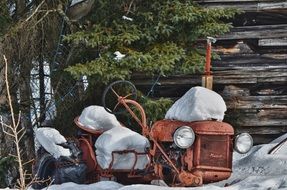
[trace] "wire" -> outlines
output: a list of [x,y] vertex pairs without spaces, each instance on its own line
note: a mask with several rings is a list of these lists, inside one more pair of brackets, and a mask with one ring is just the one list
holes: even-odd
[[157,77],[157,78],[153,84],[151,88],[147,94],[146,97],[148,97],[152,94],[153,96],[155,86],[159,84],[158,82],[161,76],[161,75],[160,73]]

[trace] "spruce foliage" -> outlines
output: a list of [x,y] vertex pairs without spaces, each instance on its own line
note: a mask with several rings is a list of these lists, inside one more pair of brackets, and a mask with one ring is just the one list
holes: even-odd
[[[75,78],[79,78],[84,75],[88,76],[90,82],[101,84],[106,84],[112,81],[122,79],[130,79],[133,73],[143,73],[151,76],[155,75],[188,74],[202,71],[205,63],[205,40],[207,36],[211,36],[215,37],[228,31],[232,26],[228,21],[232,19],[239,11],[233,9],[213,8],[205,8],[200,6],[192,0],[165,0],[167,1],[155,0],[146,1],[138,0],[127,0],[107,1],[101,0],[95,2],[95,6],[89,18],[89,27],[83,29],[65,37],[67,41],[79,47],[77,63],[67,68],[66,71],[70,72]],[[147,114],[149,122],[164,118],[165,111],[171,106],[172,100],[162,99],[158,101],[145,98],[138,101],[143,105]],[[118,51],[125,55],[122,59],[118,60],[114,53]],[[94,50],[93,56],[87,53],[87,49]]]
[[[162,1],[158,0],[144,1],[127,1],[120,0],[116,1],[97,1],[90,19],[92,27],[88,30],[79,31],[66,37],[68,41],[91,48],[96,48],[99,55],[96,59],[88,60],[70,67],[67,70],[75,77],[79,77],[83,75],[93,76],[105,83],[118,79],[128,79],[133,72],[143,72],[150,75],[157,74],[166,75],[178,73],[192,73],[202,69],[205,61],[204,52],[196,46],[198,39],[204,39],[208,36],[215,36],[227,32],[232,25],[225,22],[234,16],[238,12],[232,9],[216,9],[204,8],[189,0],[172,0]],[[122,60],[116,60],[114,53],[116,50],[126,55]]]
[[8,2],[2,1],[0,3],[0,38],[3,35],[8,28],[10,23],[12,22],[12,20],[9,14],[8,8],[6,4]]

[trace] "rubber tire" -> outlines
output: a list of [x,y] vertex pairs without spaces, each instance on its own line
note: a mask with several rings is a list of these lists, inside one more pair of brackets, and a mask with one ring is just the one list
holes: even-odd
[[35,189],[41,189],[47,187],[50,183],[50,181],[44,182],[42,182],[49,179],[49,177],[50,177],[52,181],[56,172],[56,160],[52,155],[48,153],[44,153],[43,155],[36,164],[35,167],[35,172],[34,170],[35,175],[33,176],[37,176],[37,182],[33,182],[32,187]]

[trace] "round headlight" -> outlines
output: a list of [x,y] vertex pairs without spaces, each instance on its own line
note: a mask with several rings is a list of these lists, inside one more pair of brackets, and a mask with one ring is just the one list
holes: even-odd
[[243,133],[241,134],[237,136],[236,135],[235,142],[235,147],[234,147],[237,152],[243,154],[247,153],[252,147],[253,145],[253,138],[247,133]]
[[179,128],[175,131],[173,138],[176,145],[180,148],[185,149],[190,147],[194,142],[195,138],[195,134],[192,128],[187,126],[183,126]]

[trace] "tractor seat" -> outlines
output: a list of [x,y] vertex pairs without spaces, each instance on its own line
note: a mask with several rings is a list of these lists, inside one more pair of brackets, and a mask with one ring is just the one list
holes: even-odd
[[102,130],[98,130],[90,128],[89,128],[85,126],[81,123],[79,121],[79,116],[77,116],[74,120],[74,122],[77,126],[78,127],[82,130],[93,135],[99,136],[100,135],[105,131]]

